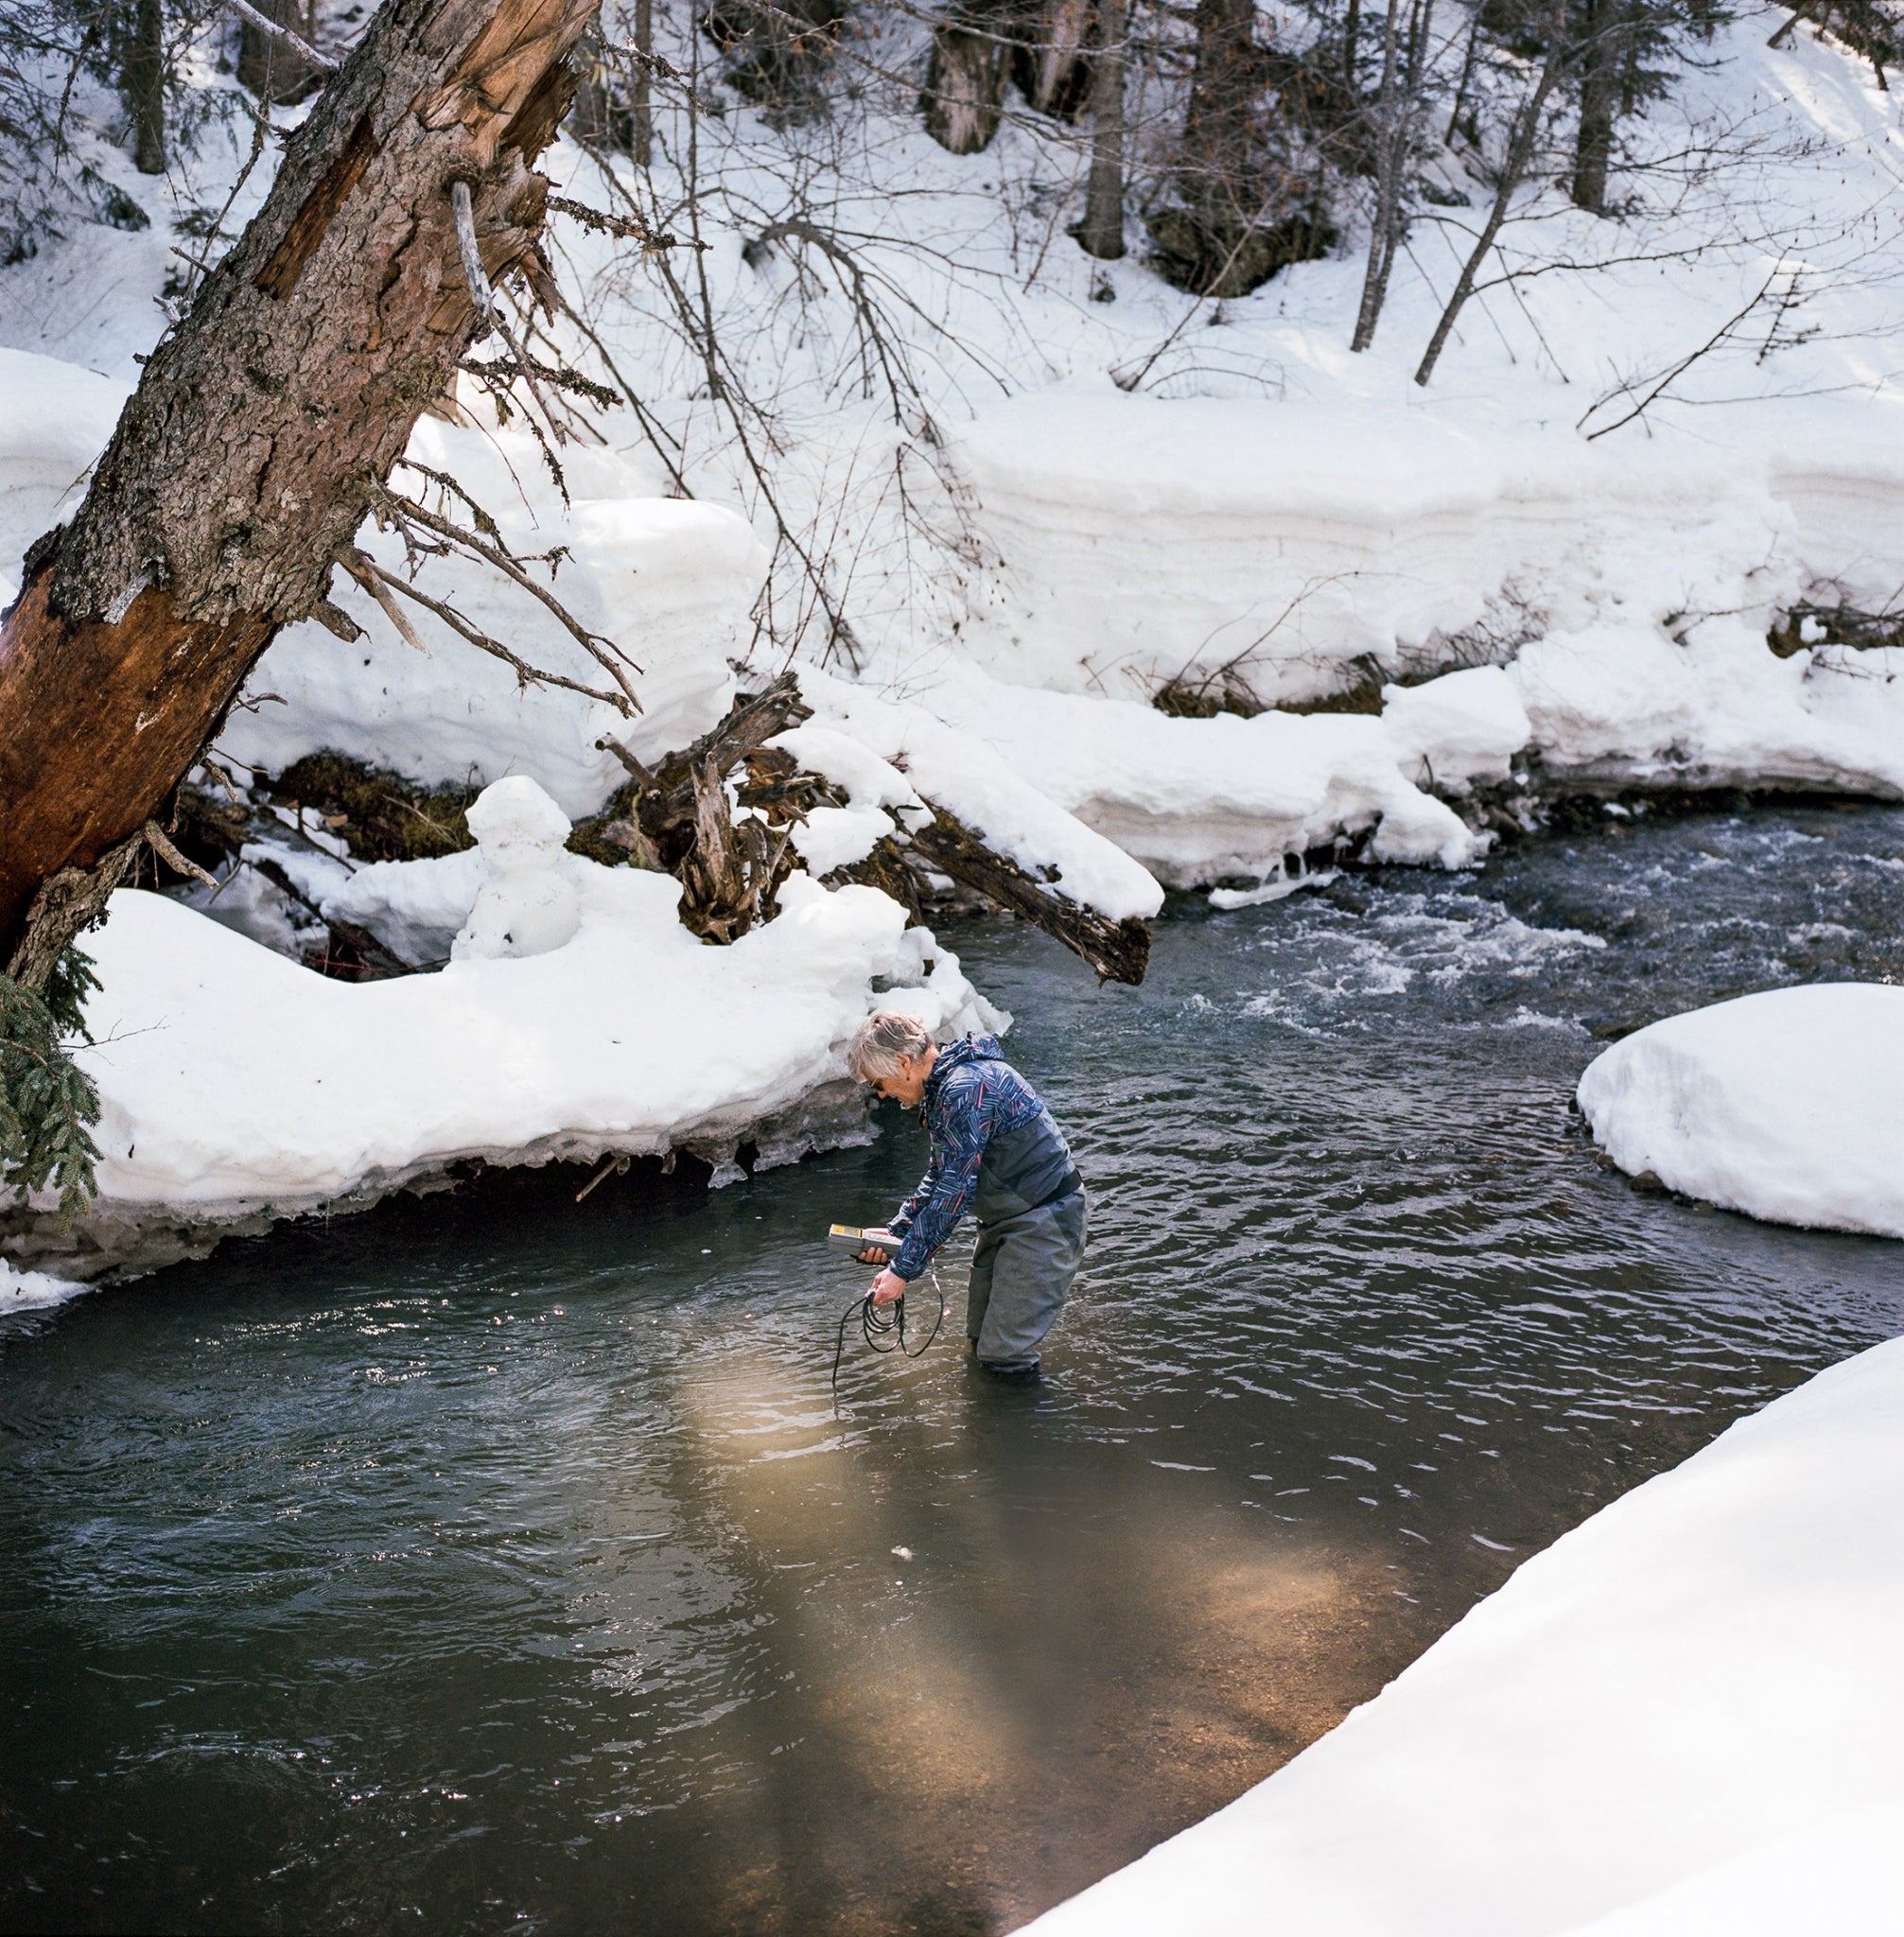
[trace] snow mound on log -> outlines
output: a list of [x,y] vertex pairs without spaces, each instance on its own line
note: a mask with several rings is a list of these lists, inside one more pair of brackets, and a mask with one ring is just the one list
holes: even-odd
[[86,938],[103,984],[87,1007],[96,1045],[80,1054],[102,1096],[99,1217],[153,1209],[221,1223],[377,1193],[466,1157],[515,1163],[725,1143],[833,1084],[844,1110],[856,1104],[837,1051],[873,1004],[876,977],[900,986],[905,1003],[939,1032],[1004,1025],[926,931],[903,932],[904,913],[886,897],[863,886],[829,891],[798,873],[781,888],[779,916],[727,948],[705,948],[676,918],[679,884],[670,876],[569,859],[580,896],[580,926],[567,944],[525,958],[456,959],[439,973],[359,985],[326,979],[157,894],[122,890],[102,931]]
[[[1551,1937],[1702,1876],[1712,1901],[1723,1901],[1722,1866],[1813,1832],[1861,1850],[1863,1876],[1895,1878],[1898,1863],[1872,1841],[1904,1798],[1895,1746],[1904,1728],[1904,1657],[1895,1641],[1904,1583],[1904,1340],[1892,1340],[1832,1369],[1734,1427],[1678,1468],[1635,1489],[1526,1563],[1374,1699],[1243,1798],[1026,1927],[1039,1937],[1254,1937],[1269,1927],[1291,1937]],[[1853,1900],[1858,1914],[1712,1924],[1715,1933],[1895,1930],[1897,1896],[1825,1887],[1816,1901]],[[1663,1917],[1605,1928],[1690,1937],[1707,1924]]]
[[[806,667],[800,674],[803,694],[815,710],[815,723],[834,729],[900,772],[925,800],[943,806],[988,845],[1069,899],[1115,921],[1154,916],[1162,905],[1162,889],[1139,860],[1055,802],[1037,756],[1020,765],[1003,757],[984,737],[949,724],[938,709],[945,689],[932,692],[932,707],[883,698],[875,690]],[[1010,707],[1048,697],[1017,689],[995,689],[1000,705]],[[823,744],[812,755],[823,772],[851,788],[852,772],[832,772]]]
[[1481,777],[1501,777],[1529,734],[1527,719],[1504,672],[1470,669],[1410,689],[1392,689],[1385,716],[1266,712],[1249,720],[1228,712],[1202,720],[1173,718],[1139,702],[1006,686],[972,667],[961,667],[923,692],[920,702],[959,740],[989,748],[1001,765],[1171,885],[1185,887],[1234,876],[1260,881],[1282,873],[1284,859],[1374,827],[1373,859],[1465,867],[1486,853],[1491,837],[1469,829],[1453,809],[1414,784],[1430,770],[1452,792]]
[[1623,1171],[1651,1174],[1672,1189],[1768,1221],[1904,1238],[1904,986],[1840,983],[1760,992],[1662,1021],[1630,1036],[1599,1056],[1581,1078],[1577,1096],[1598,1142]]

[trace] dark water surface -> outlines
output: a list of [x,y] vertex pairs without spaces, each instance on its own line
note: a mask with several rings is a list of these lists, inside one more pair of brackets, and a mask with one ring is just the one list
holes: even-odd
[[1597,1165],[1567,1100],[1601,1033],[1771,983],[1904,974],[1904,812],[1847,808],[1638,824],[1524,846],[1475,878],[1394,874],[1231,916],[1189,907],[1162,924],[1147,986],[1106,990],[1039,935],[991,925],[952,936],[981,985],[1021,1017],[1011,1042],[1070,1128],[1094,1197],[1092,1251],[1039,1395],[987,1387],[946,1345],[916,1364],[849,1358],[838,1422],[827,1395],[834,1319],[858,1283],[818,1242],[828,1220],[884,1215],[921,1161],[917,1128],[894,1116],[882,1141],[715,1194],[635,1174],[573,1206],[574,1177],[519,1177],[276,1236],[0,1329],[0,1926],[11,1930],[982,1933],[1008,1928],[1242,1790],[1368,1697],[1528,1554],[1811,1372],[1904,1327],[1898,1246],[1775,1229],[1638,1191]]

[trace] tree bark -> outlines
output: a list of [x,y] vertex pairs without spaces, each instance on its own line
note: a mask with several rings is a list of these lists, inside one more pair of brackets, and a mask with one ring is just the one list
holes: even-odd
[[1003,9],[986,0],[958,7],[935,31],[920,102],[926,131],[938,145],[955,155],[978,154],[989,146],[1000,125],[1011,50],[1005,40]]
[[132,128],[134,165],[142,174],[161,174],[166,170],[165,126],[165,68],[162,0],[134,0],[131,39],[123,69],[122,91]]
[[1384,30],[1384,53],[1380,95],[1380,130],[1377,148],[1377,193],[1362,294],[1351,346],[1353,353],[1364,353],[1372,343],[1386,290],[1399,209],[1401,162],[1397,97],[1397,0],[1388,0]]
[[554,132],[575,81],[565,58],[596,11],[596,0],[390,0],[292,142],[264,206],[150,358],[74,520],[32,548],[21,595],[0,629],[0,960],[12,958],[35,890],[61,871],[91,868],[154,816],[212,736],[251,668],[280,627],[311,615],[424,407],[449,388],[477,323],[451,218],[451,183],[469,184],[482,265],[492,280],[520,267],[545,274],[536,250],[548,184],[529,166]]
[[1021,41],[1013,52],[1012,75],[1026,101],[1033,109],[1072,122],[1092,96],[1092,61],[1086,44],[1092,11],[1089,0],[1032,0],[1017,28]]
[[651,166],[653,149],[653,96],[654,16],[653,0],[637,0],[634,16],[634,38],[635,59],[628,87],[628,110],[630,121],[629,154],[643,168]]
[[1580,112],[1570,194],[1575,205],[1597,216],[1605,214],[1607,184],[1618,101],[1618,71],[1622,50],[1616,0],[1591,0],[1586,11],[1584,43],[1581,57]]
[[1115,260],[1124,256],[1124,178],[1126,0],[1098,0],[1099,43],[1092,100],[1092,139],[1085,214],[1076,237],[1084,252],[1101,260]]

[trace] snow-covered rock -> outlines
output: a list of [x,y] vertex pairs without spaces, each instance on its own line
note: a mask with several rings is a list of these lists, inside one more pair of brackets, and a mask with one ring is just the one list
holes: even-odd
[[1597,1057],[1581,1078],[1577,1098],[1600,1145],[1630,1175],[1651,1173],[1673,1190],[1772,1222],[1904,1237],[1904,986],[1840,983],[1764,991],[1665,1020],[1631,1035]]
[[1904,1928],[1896,1828],[1904,1800],[1904,1652],[1896,1646],[1904,1566],[1904,1341],[1892,1340],[1827,1371],[1733,1428],[1680,1467],[1637,1488],[1528,1562],[1368,1704],[1243,1798],[1028,1926],[1039,1937],[1784,1937],[1801,1931],[1869,1937]]

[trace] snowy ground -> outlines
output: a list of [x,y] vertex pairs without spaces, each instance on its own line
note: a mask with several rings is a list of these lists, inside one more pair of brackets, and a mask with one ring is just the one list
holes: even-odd
[[1731,1430],[1679,1468],[1634,1490],[1530,1561],[1368,1704],[1245,1797],[1027,1927],[1040,1937],[1241,1937],[1272,1928],[1290,1937],[1894,1937],[1904,1928],[1904,1660],[1895,1644],[1904,1577],[1904,1339],[1834,1368]]
[[1629,1175],[1650,1174],[1674,1191],[1769,1221],[1904,1238],[1904,986],[1837,984],[1764,991],[1656,1022],[1607,1049],[1583,1073],[1577,1097],[1598,1141]]
[[101,1095],[99,1199],[70,1236],[52,1213],[9,1240],[16,1254],[55,1263],[69,1249],[77,1276],[160,1262],[218,1235],[327,1204],[367,1201],[466,1159],[527,1162],[690,1149],[714,1163],[716,1184],[737,1178],[736,1143],[753,1141],[762,1167],[866,1137],[864,1091],[848,1080],[838,1051],[872,1005],[908,1010],[940,1033],[1009,1025],[969,987],[953,957],[882,894],[858,886],[830,891],[797,873],[781,888],[779,916],[727,948],[707,949],[677,919],[678,882],[666,874],[601,866],[562,850],[568,821],[534,783],[518,777],[493,785],[469,811],[480,853],[378,868],[381,903],[424,932],[460,906],[450,963],[439,972],[362,985],[328,980],[167,897],[122,890],[103,929],[86,939],[103,986],[87,1009],[96,1045],[79,1053]]

